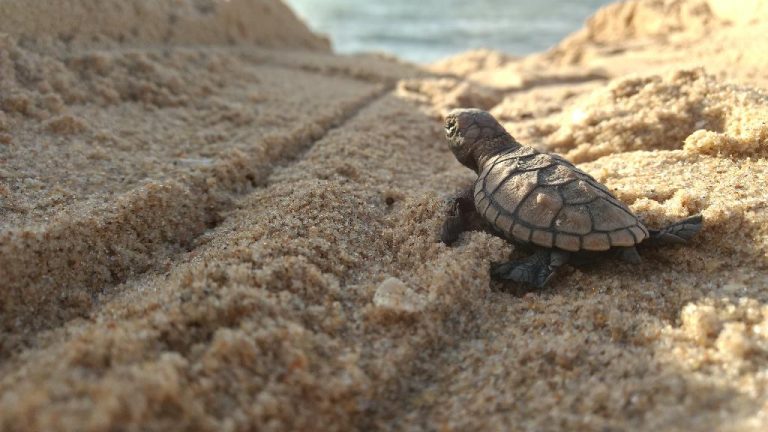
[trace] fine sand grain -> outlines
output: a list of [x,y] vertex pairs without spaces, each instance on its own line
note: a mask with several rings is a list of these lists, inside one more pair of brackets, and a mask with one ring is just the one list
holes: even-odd
[[[602,9],[585,27],[549,52],[518,59],[487,51],[471,52],[422,69],[382,56],[341,57],[331,54],[324,38],[312,34],[277,0],[102,2],[71,0],[54,7],[39,1],[0,0],[0,307],[0,431],[245,430],[519,430],[765,431],[768,427],[768,97],[765,78],[765,22],[738,19],[746,13],[767,13],[753,2],[632,0]],[[653,228],[698,212],[704,215],[704,230],[687,247],[644,248],[639,266],[609,260],[585,267],[566,267],[546,289],[533,292],[489,281],[488,263],[521,255],[505,241],[479,232],[467,233],[450,249],[437,241],[446,199],[474,179],[448,152],[439,118],[458,105],[488,108],[522,142],[563,155],[603,182]]]

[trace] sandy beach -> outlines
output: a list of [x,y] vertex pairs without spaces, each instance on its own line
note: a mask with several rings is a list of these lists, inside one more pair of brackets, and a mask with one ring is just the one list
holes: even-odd
[[[518,58],[487,50],[472,51],[422,67],[383,55],[334,55],[326,37],[312,33],[280,0],[85,1],[0,0],[0,431],[185,431],[436,430],[763,431],[768,429],[768,67],[768,4],[758,0],[630,0],[600,9],[583,27],[549,51]],[[490,281],[488,263],[523,256],[510,243],[482,232],[464,233],[453,248],[438,242],[447,200],[476,177],[454,159],[443,136],[442,117],[454,107],[489,109],[520,142],[560,154],[602,182],[653,228],[700,212],[705,227],[689,246],[641,249],[639,265],[610,260],[565,269],[543,290]]]

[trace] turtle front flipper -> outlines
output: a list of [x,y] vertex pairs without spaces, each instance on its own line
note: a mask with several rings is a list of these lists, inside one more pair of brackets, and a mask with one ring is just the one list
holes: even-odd
[[461,233],[467,231],[486,231],[490,233],[494,233],[492,226],[478,213],[475,207],[472,189],[468,189],[451,200],[446,214],[446,218],[441,229],[441,240],[445,245],[450,245],[456,241]]
[[441,230],[441,240],[445,245],[450,245],[456,241],[461,233],[465,230],[465,222],[458,208],[458,204],[454,201],[447,213],[445,221],[443,223]]
[[569,252],[542,248],[524,260],[514,261],[503,263],[491,263],[491,277],[497,280],[509,280],[529,284],[539,288],[543,287],[554,275],[561,266],[567,263],[570,256]]

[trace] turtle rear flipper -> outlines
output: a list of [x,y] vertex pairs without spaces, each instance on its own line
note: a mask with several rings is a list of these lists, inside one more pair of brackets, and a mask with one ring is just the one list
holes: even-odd
[[568,262],[570,255],[569,253],[562,251],[541,248],[525,260],[491,264],[491,278],[498,280],[509,280],[529,284],[539,288],[543,287],[554,275],[559,268]]
[[616,254],[618,258],[625,262],[632,264],[637,264],[641,262],[641,258],[636,248],[634,247],[627,247],[625,248],[616,248]]
[[685,243],[701,230],[703,219],[701,215],[696,215],[670,225],[659,230],[649,230],[649,237],[646,241],[647,244],[654,245],[677,244]]

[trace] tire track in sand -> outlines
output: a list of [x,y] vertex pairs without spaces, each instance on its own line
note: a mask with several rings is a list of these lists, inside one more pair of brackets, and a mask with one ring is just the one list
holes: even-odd
[[[45,424],[48,414],[78,422],[98,417],[107,424],[133,424],[145,428],[163,421],[160,412],[147,408],[131,408],[128,400],[154,400],[163,383],[150,384],[159,369],[171,374],[178,390],[162,391],[176,422],[192,421],[197,430],[217,430],[234,421],[236,428],[247,429],[270,424],[277,429],[299,430],[322,424],[345,430],[381,426],[424,363],[422,358],[439,352],[486,295],[487,275],[482,264],[502,243],[482,234],[466,247],[449,249],[435,242],[441,216],[441,203],[434,191],[444,192],[465,177],[461,169],[445,171],[452,162],[441,141],[439,125],[412,105],[389,94],[363,106],[350,120],[330,130],[295,162],[275,170],[264,187],[240,197],[229,217],[206,235],[200,246],[165,274],[133,279],[113,298],[94,311],[90,321],[71,321],[41,348],[25,352],[21,369],[15,359],[4,364],[2,387],[15,394],[0,407],[10,425],[22,418],[33,418],[33,425]],[[427,300],[425,309],[415,315],[376,306],[371,302],[378,283],[387,276],[397,276]],[[88,399],[82,411],[71,404],[83,394],[99,394],[112,391],[117,404],[107,408],[105,400]]]
[[[311,119],[288,127],[265,127],[266,133],[257,133],[255,138],[233,137],[236,149],[220,151],[215,160],[160,181],[151,179],[140,186],[115,198],[109,198],[106,205],[86,205],[54,218],[53,222],[38,226],[11,227],[0,233],[0,312],[5,333],[0,352],[6,352],[37,330],[51,327],[89,312],[100,291],[151,269],[160,270],[169,259],[190,246],[198,235],[220,223],[223,214],[229,210],[238,196],[262,185],[275,166],[298,156],[330,130],[386,92],[388,88],[338,76],[333,77],[289,69],[272,68],[279,74],[295,74],[321,89],[341,85],[356,91],[344,93],[338,100],[324,103],[325,108],[312,114]],[[246,62],[239,72],[242,84],[259,85],[266,78],[256,76],[256,81],[248,81],[251,66]],[[314,98],[311,90],[297,93],[299,98]],[[275,123],[274,114],[267,112],[267,121]],[[248,136],[249,125],[239,127]],[[157,117],[158,111],[148,113]],[[328,89],[316,93],[328,93]]]

